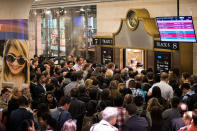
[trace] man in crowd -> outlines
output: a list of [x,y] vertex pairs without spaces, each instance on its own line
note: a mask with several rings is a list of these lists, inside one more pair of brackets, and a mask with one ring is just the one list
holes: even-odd
[[149,126],[147,121],[144,117],[140,117],[136,115],[137,112],[136,111],[137,109],[135,105],[133,104],[128,104],[126,108],[126,115],[128,116],[128,120],[123,124],[122,129],[124,131],[147,131],[149,130]]
[[115,125],[116,124],[117,116],[118,113],[116,108],[114,107],[107,107],[103,110],[102,115],[102,120],[98,123],[94,124],[90,129],[90,131],[118,131],[118,129],[112,125]]
[[149,97],[152,93],[152,90],[154,86],[158,86],[159,87],[161,91],[161,95],[165,100],[169,100],[169,99],[173,98],[173,89],[168,83],[168,74],[164,72],[162,73],[161,74],[161,78],[160,76],[161,81],[157,83],[153,84],[153,86],[149,89],[148,94]]
[[69,114],[68,110],[70,106],[71,99],[68,97],[62,97],[60,100],[60,107],[59,107],[55,110],[52,112],[51,113],[52,118],[56,119],[58,123],[58,129],[61,129],[62,125],[63,127],[64,122],[70,119],[72,119],[72,117],[70,113]]

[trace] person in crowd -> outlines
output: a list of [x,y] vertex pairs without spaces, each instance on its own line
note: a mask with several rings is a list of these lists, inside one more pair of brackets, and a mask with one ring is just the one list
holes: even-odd
[[126,82],[126,88],[128,88],[129,82],[130,80],[134,80],[135,76],[137,75],[136,72],[130,71],[127,73],[129,74],[129,78]]
[[130,94],[126,94],[124,97],[123,103],[123,107],[125,107],[125,109],[128,104],[132,104],[133,102],[133,96]]
[[107,67],[107,69],[105,73],[105,77],[108,78],[112,78],[114,73],[115,66],[114,63],[109,63]]
[[166,126],[164,121],[162,117],[162,108],[158,106],[156,106],[156,105],[152,107],[150,112],[151,116],[152,123],[151,130],[152,131],[167,131],[168,129]]
[[25,96],[30,104],[32,103],[32,99],[30,91],[29,84],[22,84],[21,88],[22,94],[23,95]]
[[29,45],[27,41],[25,40],[7,40],[7,42],[6,42],[3,54],[2,74],[2,76],[1,81],[4,82],[10,82],[10,81],[15,83],[15,87],[21,87],[21,84],[25,83],[29,83],[30,81],[29,77],[30,73],[29,72],[30,66],[28,58],[29,52],[28,54]]
[[130,67],[135,73],[137,70],[137,60],[135,59],[131,59],[130,63],[131,61],[130,66]]
[[19,126],[18,130],[19,128],[19,131],[36,131],[34,123],[34,121],[30,119],[26,119],[24,120],[23,120]]
[[118,113],[116,108],[114,107],[106,107],[102,112],[102,120],[98,123],[94,124],[90,129],[90,131],[117,131],[119,130],[115,127],[113,126],[116,124],[117,116]]
[[179,98],[178,97],[174,97],[170,100],[170,104],[171,108],[164,110],[164,112],[162,114],[162,118],[167,122],[167,126],[170,127],[170,123],[172,119],[179,117],[178,107],[179,103]]
[[55,97],[54,96],[53,92],[50,91],[46,93],[46,102],[48,106],[49,109],[53,109],[57,107],[57,101]]
[[176,118],[172,119],[171,124],[171,129],[172,131],[176,131],[180,129],[180,128],[185,126],[185,121],[184,123],[183,117],[184,113],[188,111],[188,109],[187,104],[183,103],[180,103],[178,106],[178,110],[179,116]]
[[37,59],[33,59],[32,61],[32,65],[31,65],[33,70],[35,70],[35,69],[38,65],[39,64]]
[[91,68],[92,64],[88,63],[84,65],[83,70],[83,79],[86,80],[87,75]]
[[9,120],[9,116],[13,110],[17,109],[19,107],[18,100],[19,97],[22,96],[22,92],[21,88],[15,88],[17,87],[13,88],[10,99],[9,98],[8,105],[8,112],[7,117]]
[[147,121],[150,127],[152,124],[150,113],[148,110],[147,112],[145,108],[144,110],[144,98],[141,96],[137,96],[135,97],[134,98],[134,102],[137,108],[136,113],[138,116],[146,118]]
[[78,87],[79,95],[78,94],[78,99],[86,103],[90,100],[86,93],[86,89],[85,86],[82,85]]
[[40,127],[41,125],[42,127],[41,131],[42,130],[46,130],[47,131],[51,130],[54,131],[58,131],[58,124],[56,120],[57,119],[55,119],[48,113],[42,113],[39,118]]
[[86,108],[86,112],[84,118],[83,117],[82,131],[90,131],[91,126],[96,123],[99,122],[99,114],[97,112],[97,102],[93,100],[91,100],[87,103]]
[[74,88],[78,88],[76,87],[80,86],[79,82],[81,79],[80,72],[72,72],[71,77],[71,82],[63,88],[64,92],[64,96],[70,96],[70,91]]
[[66,61],[63,61],[61,64],[61,73],[66,72],[67,72],[67,68],[68,66]]
[[168,102],[161,96],[161,91],[159,87],[158,86],[154,86],[152,91],[152,95],[148,98],[147,96],[147,101],[151,98],[157,98],[160,104],[161,105],[162,105],[164,109],[167,109],[169,106]]
[[188,98],[195,94],[195,92],[191,90],[191,88],[190,84],[186,83],[183,83],[181,86],[181,88],[183,92],[183,96],[182,101],[186,102]]
[[86,79],[85,82],[85,88],[88,88],[92,86],[93,80],[91,79]]
[[106,107],[111,106],[112,106],[112,101],[110,99],[110,91],[107,87],[106,89],[102,89],[104,90],[102,91],[100,96],[101,96],[100,100],[98,102],[98,106],[97,104],[98,111],[101,111],[105,109]]
[[116,80],[112,80],[110,83],[109,88],[110,92],[110,96],[111,100],[113,103],[114,105],[114,101],[118,96],[122,96],[121,95],[118,89],[118,81]]
[[72,117],[72,118],[77,120],[77,131],[80,131],[82,127],[83,119],[85,112],[85,103],[82,101],[78,99],[78,96],[79,92],[78,88],[74,88],[72,89],[70,95],[71,93],[71,101],[70,106],[68,111],[71,113]]
[[70,119],[71,120],[67,120],[64,124],[61,130],[62,131],[76,131],[77,128],[76,123],[74,120]]
[[123,100],[122,96],[118,95],[120,96],[117,96],[114,100],[114,107],[116,107],[118,112],[117,116],[116,125],[116,126],[119,130],[120,131],[122,130],[122,125],[126,120],[126,110],[123,106],[122,108],[123,104]]
[[149,126],[147,121],[146,118],[142,117],[139,117],[137,114],[137,109],[136,105],[132,104],[128,104],[126,108],[126,114],[128,118],[128,120],[123,124],[122,129],[124,131],[147,131],[149,130]]
[[185,112],[182,119],[184,122],[185,126],[180,128],[179,131],[187,131],[189,126],[190,126],[192,119],[192,111],[189,111]]
[[55,71],[53,75],[55,77],[60,76],[61,72],[61,66],[57,65],[55,68]]
[[142,92],[138,89],[136,89],[136,84],[135,80],[130,80],[129,83],[128,88],[129,86],[129,88],[132,92],[132,96],[134,97],[139,96],[143,96]]
[[191,75],[187,72],[183,72],[181,76],[181,79],[183,83],[187,83],[190,84],[190,77]]
[[173,90],[171,86],[167,83],[168,81],[168,74],[164,72],[162,72],[160,77],[161,81],[159,83],[155,83],[149,90],[148,92],[148,96],[150,96],[152,94],[152,90],[154,86],[158,86],[159,87],[161,91],[161,95],[165,100],[169,100],[169,99],[173,98]]
[[74,57],[72,55],[68,55],[67,60],[68,61],[73,61],[74,63]]
[[158,99],[153,97],[154,98],[152,98],[148,101],[146,110],[149,112],[150,112],[153,106],[157,106],[161,108],[163,111],[163,106],[159,103]]
[[82,65],[84,61],[83,57],[77,57],[76,62],[74,66],[74,68],[77,72],[78,71],[83,69]]
[[8,107],[8,100],[10,95],[10,91],[7,89],[10,87],[5,87],[1,90],[0,103],[0,107],[1,109],[2,107],[3,111],[7,111]]
[[196,131],[197,129],[197,109],[196,109],[192,111],[192,121],[189,127],[188,126],[188,131]]
[[23,120],[28,119],[33,120],[33,113],[29,112],[26,108],[28,107],[29,103],[26,97],[24,96],[20,96],[18,99],[19,108],[15,110],[12,112],[11,113],[9,121],[10,128],[9,126],[9,131],[18,130],[19,126]]
[[62,127],[65,121],[70,120],[68,119],[72,119],[72,117],[70,113],[69,114],[68,110],[70,106],[70,103],[71,101],[69,97],[65,96],[61,98],[59,103],[60,105],[60,107],[59,107],[52,112],[51,113],[52,119],[53,117],[56,121],[57,119],[58,125],[58,126],[59,131]]
[[42,97],[46,94],[45,81],[46,80],[44,75],[42,73],[41,75],[37,75],[37,84],[36,97],[38,98]]

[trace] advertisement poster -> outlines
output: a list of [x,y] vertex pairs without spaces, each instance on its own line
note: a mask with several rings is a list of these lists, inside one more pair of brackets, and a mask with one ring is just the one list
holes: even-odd
[[3,53],[1,57],[1,79],[0,77],[2,85],[0,85],[3,86],[7,85],[20,88],[25,82],[25,84],[29,83],[29,76],[30,78],[29,71],[29,66],[30,68],[29,61],[29,51],[28,32],[27,27],[28,27],[27,23],[28,23],[27,19],[22,19],[18,20],[0,20],[0,40],[4,42],[0,44],[3,51]]

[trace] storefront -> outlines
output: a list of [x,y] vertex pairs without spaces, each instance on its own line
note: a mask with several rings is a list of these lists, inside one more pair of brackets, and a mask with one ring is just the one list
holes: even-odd
[[94,57],[95,51],[92,39],[92,35],[95,35],[97,31],[96,10],[95,4],[90,6],[76,7],[71,7],[44,9],[32,9],[30,13],[29,23],[30,41],[31,45],[30,49],[32,54],[29,54],[32,58],[34,54],[38,55],[43,55],[46,57],[64,58],[69,55],[78,56],[82,56],[88,59]]
[[[192,72],[193,65],[192,61],[193,55],[192,48],[192,44],[188,43],[170,43],[160,42],[160,38],[158,30],[156,23],[155,18],[151,18],[149,12],[145,9],[130,9],[127,13],[125,18],[121,19],[121,23],[119,28],[117,32],[113,33],[112,37],[113,43],[111,46],[107,45],[102,45],[100,44],[96,46],[99,48],[107,47],[112,48],[113,54],[113,62],[121,68],[129,65],[132,59],[136,61],[143,66],[144,69],[151,68],[155,71],[155,73],[159,74],[164,71],[167,72],[171,68],[178,68],[182,71]],[[102,55],[102,52],[97,49],[97,56]],[[186,60],[188,64],[182,63]],[[99,59],[98,62],[101,62],[102,59]],[[98,38],[102,38],[101,36]]]

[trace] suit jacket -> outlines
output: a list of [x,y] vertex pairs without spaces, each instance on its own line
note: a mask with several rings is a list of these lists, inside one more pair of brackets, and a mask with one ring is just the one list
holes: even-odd
[[128,119],[128,121],[124,123],[122,127],[122,131],[148,131],[149,129],[148,123],[146,119],[143,117],[139,117],[136,115],[132,116]]
[[45,94],[45,90],[43,86],[39,83],[37,85],[37,91],[36,92],[38,97],[43,96],[41,95]]
[[23,120],[28,119],[34,120],[33,119],[33,114],[26,109],[24,108],[19,108],[15,110],[11,113],[9,121],[10,129],[10,131],[14,131],[14,130],[16,131],[20,125],[23,121]]

